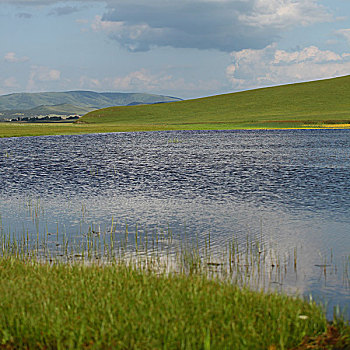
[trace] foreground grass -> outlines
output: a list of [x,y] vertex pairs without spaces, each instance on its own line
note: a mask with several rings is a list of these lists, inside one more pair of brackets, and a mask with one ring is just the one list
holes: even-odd
[[36,263],[11,257],[0,259],[0,342],[3,348],[14,348],[77,349],[81,348],[106,349],[286,349],[298,346],[307,335],[310,339],[326,331],[327,325],[324,313],[318,306],[300,299],[274,293],[253,292],[244,288],[238,288],[229,283],[214,281],[200,275],[157,275],[153,272],[143,271],[120,264],[102,266],[77,264],[70,265],[62,264]]

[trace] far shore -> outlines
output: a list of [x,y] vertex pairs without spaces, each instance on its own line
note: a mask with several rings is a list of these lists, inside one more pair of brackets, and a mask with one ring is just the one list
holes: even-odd
[[155,124],[143,125],[134,125],[102,124],[53,123],[0,123],[0,137],[13,137],[36,136],[61,135],[73,135],[97,133],[132,132],[157,131],[170,131],[193,130],[285,130],[308,129],[321,129],[325,130],[332,129],[350,129],[350,124],[329,124],[307,125],[275,125],[271,126],[265,125],[242,125],[214,123],[212,124],[179,124],[159,125]]

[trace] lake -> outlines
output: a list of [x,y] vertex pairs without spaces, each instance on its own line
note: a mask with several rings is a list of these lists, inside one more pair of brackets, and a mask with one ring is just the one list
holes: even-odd
[[311,294],[316,299],[328,303],[329,316],[334,305],[348,306],[350,298],[349,269],[350,257],[350,130],[240,130],[234,131],[190,131],[125,133],[9,138],[0,139],[0,199],[1,233],[15,236],[24,232],[43,234],[53,231],[68,238],[86,234],[89,227],[99,230],[110,227],[112,219],[123,230],[127,224],[129,230],[171,230],[181,237],[196,238],[199,245],[204,245],[209,234],[213,250],[219,250],[234,235],[239,244],[244,246],[247,239],[257,239],[283,260],[297,258],[297,267],[288,272],[283,280],[272,286],[290,293]]

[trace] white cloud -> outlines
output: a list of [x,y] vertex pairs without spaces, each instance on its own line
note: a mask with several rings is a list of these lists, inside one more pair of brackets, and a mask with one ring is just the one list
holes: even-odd
[[89,20],[87,19],[77,19],[75,22],[79,24],[89,24]]
[[19,86],[19,85],[15,77],[10,77],[6,79],[5,79],[3,83],[3,86],[7,88],[18,88]]
[[340,55],[328,50],[322,51],[318,48],[314,46],[310,46],[299,51],[289,52],[282,50],[275,50],[275,58],[273,62],[274,64],[293,63],[298,63],[308,61],[315,63],[319,63],[333,61],[338,61],[342,59]]
[[196,82],[192,82],[182,78],[174,78],[172,75],[165,72],[160,72],[154,73],[142,67],[141,69],[131,72],[123,76],[108,77],[101,79],[92,78],[87,76],[82,76],[79,81],[79,88],[86,89],[108,90],[130,92],[130,91],[137,92],[144,92],[166,94],[173,94],[177,95],[180,90],[183,94],[201,91],[215,91],[221,87],[221,83],[216,80],[203,80]]
[[277,49],[277,44],[272,44],[261,50],[246,49],[231,54],[233,62],[227,67],[226,72],[228,78],[235,89],[245,89],[303,81],[314,80],[350,74],[350,53],[339,54],[326,50],[321,50],[314,46],[307,47],[298,51],[289,52]]
[[61,72],[55,69],[49,69],[48,67],[40,66],[33,66],[33,71],[32,69],[31,77],[35,78],[40,81],[52,81],[59,80]]
[[79,84],[80,88],[89,89],[97,89],[101,87],[101,83],[99,79],[94,78],[90,78],[86,76],[81,76],[79,80]]
[[17,57],[15,52],[9,52],[5,54],[4,59],[7,62],[12,63],[16,63],[25,62],[29,60],[29,57],[24,56],[22,57]]
[[321,6],[317,0],[255,0],[251,11],[240,15],[241,22],[248,24],[247,25],[260,27],[271,26],[281,29],[296,25],[306,26],[318,22],[325,22],[331,20],[331,16],[324,7]]
[[18,17],[24,19],[28,19],[32,18],[32,14],[24,12],[20,12],[22,13],[18,13],[17,16]]
[[32,66],[31,68],[30,77],[29,77],[27,89],[29,90],[33,90],[37,88],[39,83],[40,86],[42,84],[40,83],[45,83],[55,81],[59,81],[61,78],[61,73],[59,70],[53,69],[48,68],[50,67],[42,66]]
[[69,6],[65,5],[67,6],[57,7],[55,8],[50,11],[49,14],[51,16],[60,16],[69,15],[76,12],[80,11],[80,9],[78,7],[74,6]]
[[111,79],[107,79],[113,88],[119,90],[129,90],[150,91],[162,88],[170,83],[172,79],[172,75],[153,74],[149,71],[145,69],[140,69],[140,70],[132,72],[127,75],[123,77],[115,77]]
[[335,31],[335,33],[336,35],[345,39],[350,43],[350,29],[342,29]]

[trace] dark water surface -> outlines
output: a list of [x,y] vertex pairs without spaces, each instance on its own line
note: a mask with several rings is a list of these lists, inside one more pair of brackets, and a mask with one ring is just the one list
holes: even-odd
[[[34,230],[32,221],[27,214],[28,205],[38,208],[42,217],[40,224],[44,230],[64,230],[68,236],[81,232],[82,214],[86,224],[109,225],[111,219],[149,227],[160,226],[169,227],[181,233],[205,235],[210,231],[214,247],[222,245],[234,234],[243,241],[247,235],[257,235],[281,254],[297,248],[298,254],[298,273],[285,282],[284,289],[312,295],[321,300],[327,300],[330,306],[340,304],[343,308],[349,304],[350,294],[347,265],[350,253],[350,130],[261,130],[255,131],[195,131],[101,134],[74,136],[55,136],[0,139],[0,212],[3,232],[14,232]],[[319,265],[329,265],[326,275]]]

